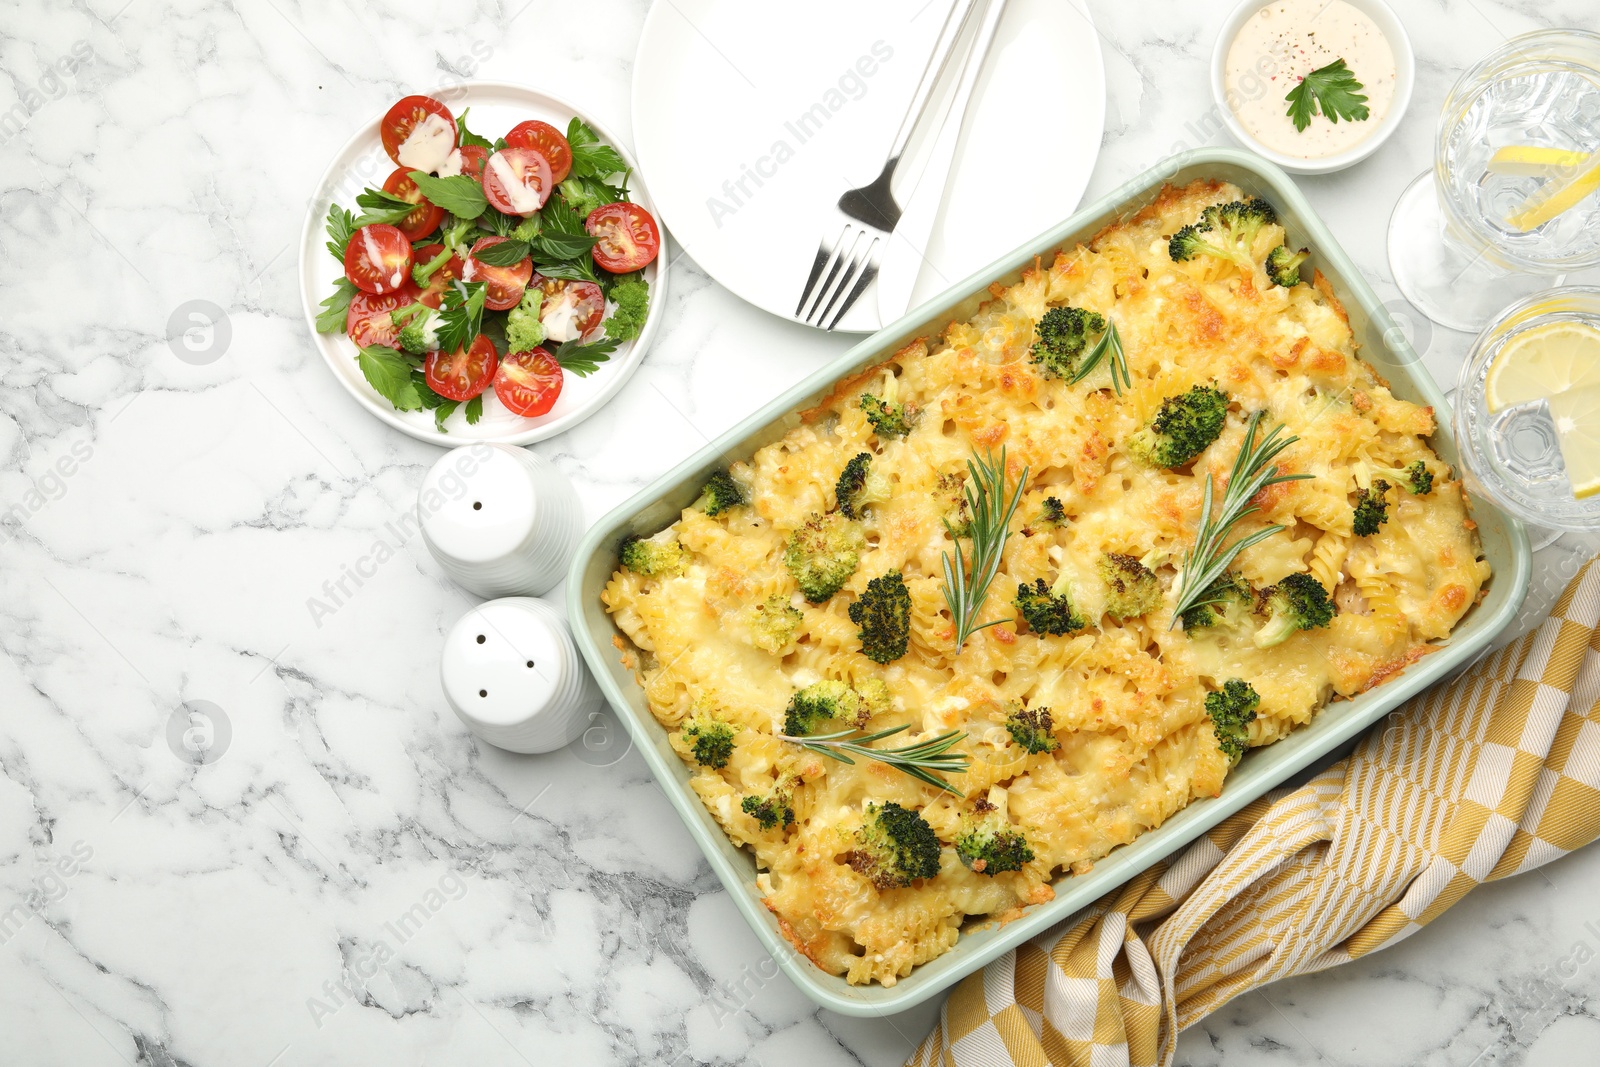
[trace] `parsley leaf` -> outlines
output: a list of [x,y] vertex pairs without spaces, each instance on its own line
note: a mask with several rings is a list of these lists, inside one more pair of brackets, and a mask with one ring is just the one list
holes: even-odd
[[571,176],[580,177],[604,178],[627,169],[627,165],[616,148],[600,143],[597,133],[575,116],[568,125],[567,137],[572,153]]
[[488,206],[482,187],[473,177],[464,174],[447,177],[436,177],[420,171],[412,171],[408,174],[416,184],[424,197],[437,206],[461,219],[475,219],[482,215]]
[[362,215],[354,221],[357,227],[376,224],[395,224],[415,210],[418,206],[395,195],[382,190],[368,188],[357,196],[357,204],[364,209]]
[[1309,125],[1314,114],[1320,114],[1336,124],[1341,118],[1350,121],[1367,120],[1370,113],[1366,103],[1368,97],[1359,92],[1364,86],[1347,67],[1344,59],[1340,58],[1331,63],[1308,73],[1284,98],[1289,104],[1286,114],[1293,120],[1297,130],[1303,132]]
[[487,150],[492,148],[492,142],[485,138],[470,131],[466,124],[466,119],[471,108],[467,108],[455,119],[458,132],[458,141],[460,146],[478,146]]
[[540,213],[542,231],[573,235],[587,235],[583,216],[578,214],[564,197],[552,197],[544,206]]
[[331,203],[326,222],[326,231],[329,238],[326,247],[336,260],[343,261],[347,245],[357,226],[354,215],[349,211]]
[[622,343],[614,338],[603,338],[597,341],[585,344],[575,340],[564,342],[556,347],[553,354],[563,369],[584,378],[598,369],[600,364],[608,361],[611,355]]
[[334,293],[321,302],[322,311],[317,315],[316,326],[319,333],[337,332],[345,328],[350,301],[358,288],[344,276],[336,280]]
[[392,347],[373,345],[361,349],[357,359],[358,365],[368,383],[398,410],[405,411],[422,410],[423,402],[412,376],[413,364]]
[[492,266],[505,267],[515,266],[529,257],[529,244],[524,240],[508,239],[472,253],[472,258],[481,263]]
[[437,336],[441,352],[452,353],[469,346],[481,331],[486,297],[485,283],[466,283],[456,279],[443,297]]
[[469,425],[476,425],[482,416],[483,406],[483,393],[466,402],[465,415],[466,420]]
[[444,426],[445,420],[459,407],[459,402],[446,400],[434,408],[434,414],[436,429],[442,433],[448,433]]

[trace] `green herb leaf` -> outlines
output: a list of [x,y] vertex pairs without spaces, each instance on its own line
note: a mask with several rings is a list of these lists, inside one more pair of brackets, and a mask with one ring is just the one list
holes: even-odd
[[596,178],[588,177],[569,177],[558,185],[559,195],[572,209],[575,214],[586,219],[591,212],[601,206],[627,199],[622,190]]
[[540,212],[542,232],[549,232],[579,236],[586,236],[585,217],[578,214],[572,206],[562,197],[552,197]]
[[501,267],[514,267],[529,257],[529,244],[523,240],[509,239],[472,253],[472,258],[483,264]]
[[536,236],[530,244],[543,258],[557,261],[574,259],[588,255],[596,244],[596,238],[585,234],[571,234],[546,230]]
[[357,196],[356,203],[363,209],[363,213],[355,222],[356,227],[378,224],[395,224],[417,209],[415,205],[393,194],[381,190],[369,188]]
[[436,429],[442,433],[448,433],[444,426],[445,421],[459,406],[459,402],[446,400],[434,408],[434,413]]
[[337,332],[343,330],[346,325],[349,305],[352,298],[359,289],[345,277],[341,277],[336,280],[334,293],[321,302],[321,310],[315,323],[319,333]]
[[1332,63],[1310,72],[1284,98],[1290,104],[1286,113],[1293,121],[1298,131],[1304,132],[1315,114],[1321,114],[1334,124],[1340,120],[1357,121],[1368,119],[1370,113],[1366,103],[1368,97],[1358,92],[1365,87],[1347,67],[1344,58],[1339,58]]
[[1114,321],[1108,320],[1105,332],[1081,361],[1077,371],[1068,379],[1069,385],[1084,380],[1103,360],[1107,360],[1111,382],[1116,395],[1121,396],[1125,387],[1131,387],[1131,379],[1119,332]]
[[358,365],[368,383],[398,410],[405,411],[422,410],[423,402],[412,377],[413,363],[396,350],[387,346],[375,345],[361,349],[357,357]]
[[610,356],[620,347],[621,341],[609,337],[585,344],[575,339],[558,345],[552,353],[564,370],[569,371],[580,377],[585,377],[598,370],[600,364],[609,361]]
[[535,248],[533,260],[537,272],[547,278],[580,281],[601,282],[599,274],[587,258],[567,260],[544,258]]
[[460,146],[478,146],[487,150],[492,149],[492,143],[487,139],[470,131],[465,123],[471,108],[467,108],[455,119],[458,132],[458,142]]
[[1029,470],[1024,468],[1011,495],[1005,493],[1006,453],[1003,447],[997,460],[991,453],[981,460],[974,455],[968,462],[970,480],[964,491],[970,517],[970,552],[963,558],[959,538],[947,522],[946,527],[955,542],[955,557],[942,553],[944,583],[942,591],[954,623],[956,649],[958,653],[972,633],[1008,620],[997,620],[978,625],[977,620],[1000,565],[1005,541],[1009,535],[1009,524],[1026,489]]
[[571,176],[603,178],[627,170],[627,164],[614,147],[600,143],[597,133],[575,116],[568,125],[567,138],[572,151],[572,161]]
[[521,220],[500,212],[492,206],[487,206],[482,215],[477,218],[477,224],[479,228],[496,236],[507,236],[513,232],[514,228],[520,224]]
[[456,279],[443,297],[437,338],[442,352],[452,353],[468,346],[480,334],[486,297],[485,283],[467,283]]
[[326,222],[326,230],[329,240],[326,246],[331,255],[342,263],[350,239],[357,227],[354,215],[349,211],[331,203]]
[[412,171],[408,174],[416,184],[424,197],[437,206],[461,219],[475,219],[482,215],[488,206],[482,187],[475,179],[465,174],[446,177],[436,177],[420,171]]
[[950,753],[950,749],[968,735],[960,731],[953,730],[933,738],[897,748],[871,748],[870,744],[906,730],[906,724],[869,734],[859,734],[853,729],[828,734],[799,737],[780,734],[779,738],[844,763],[854,765],[852,755],[881,762],[941,790],[960,796],[965,795],[934,772],[963,774],[969,769],[971,757],[964,753]]
[[468,425],[476,425],[481,418],[483,409],[483,393],[466,402],[465,417]]

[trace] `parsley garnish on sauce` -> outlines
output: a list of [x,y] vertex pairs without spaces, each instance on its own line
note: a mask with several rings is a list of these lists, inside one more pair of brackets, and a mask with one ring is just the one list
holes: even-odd
[[1284,97],[1289,104],[1287,114],[1301,133],[1308,127],[1314,115],[1321,114],[1331,122],[1367,120],[1370,113],[1366,103],[1368,97],[1360,92],[1364,87],[1349,69],[1342,57],[1332,63],[1307,73],[1299,84]]

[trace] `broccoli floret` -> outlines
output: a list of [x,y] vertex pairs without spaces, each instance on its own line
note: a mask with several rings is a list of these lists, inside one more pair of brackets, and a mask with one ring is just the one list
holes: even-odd
[[693,506],[709,516],[716,516],[746,503],[746,491],[726,470],[717,470],[709,478],[703,487],[700,495]]
[[793,639],[796,631],[803,618],[803,613],[791,604],[788,597],[778,594],[750,608],[752,642],[756,647],[773,654],[779,654]]
[[1301,282],[1300,266],[1309,256],[1309,252],[1306,248],[1292,254],[1285,245],[1280,244],[1268,253],[1264,266],[1265,272],[1271,281],[1276,285],[1287,288],[1297,285]]
[[840,514],[812,515],[806,524],[794,532],[785,551],[785,564],[797,582],[803,595],[810,603],[822,603],[838,591],[857,569],[860,551],[865,547],[865,538],[859,526]]
[[1404,468],[1392,468],[1384,467],[1374,468],[1376,473],[1391,479],[1395,482],[1406,486],[1413,495],[1426,495],[1433,490],[1434,476],[1424,461],[1418,460]]
[[529,285],[525,291],[518,305],[508,310],[505,322],[505,331],[508,353],[529,351],[543,344],[546,339],[546,331],[539,319],[544,292],[537,286]]
[[1009,712],[1005,725],[1013,741],[1031,755],[1055,750],[1059,743],[1053,733],[1053,724],[1050,709],[1046,707],[1028,709],[1017,706]]
[[688,562],[688,552],[675,538],[657,539],[646,539],[631,534],[619,545],[619,554],[622,565],[628,569],[647,577],[670,577],[682,573]]
[[860,452],[846,464],[836,483],[836,498],[840,510],[851,519],[862,519],[865,507],[883,502],[889,498],[889,485],[887,479],[874,473],[871,468],[872,453]]
[[1250,252],[1253,242],[1261,228],[1276,221],[1275,211],[1266,201],[1253,197],[1242,201],[1208,207],[1197,223],[1182,227],[1169,241],[1169,257],[1175,261],[1186,261],[1202,254],[1228,260],[1247,272],[1254,269]]
[[405,352],[419,354],[435,351],[439,348],[438,329],[441,319],[431,308],[421,303],[415,303],[391,312],[391,320],[400,327],[397,338],[398,345]]
[[825,679],[804,687],[793,694],[785,712],[784,733],[791,737],[803,737],[825,731],[818,728],[831,724],[834,730],[863,725],[871,715],[871,710],[858,693],[841,680]]
[[855,683],[855,692],[861,703],[861,710],[857,715],[863,723],[872,717],[892,710],[892,695],[886,683],[876,678],[862,678]]
[[761,829],[766,830],[787,826],[795,821],[791,799],[782,789],[776,789],[764,797],[751,794],[744,797],[741,803],[741,809],[756,819]]
[[1160,605],[1162,591],[1157,576],[1136,557],[1118,553],[1105,553],[1098,563],[1100,573],[1108,588],[1107,613],[1120,621],[1145,615]]
[[1353,531],[1356,536],[1369,536],[1377,533],[1380,526],[1388,521],[1388,505],[1386,494],[1390,487],[1389,483],[1381,479],[1376,479],[1368,489],[1358,490],[1356,503],[1353,509]]
[[970,503],[964,490],[965,476],[959,473],[946,473],[939,476],[936,488],[937,497],[947,503],[941,520],[952,537],[958,538],[971,536],[971,516]]
[[615,306],[613,313],[602,323],[606,337],[619,341],[631,340],[641,333],[648,315],[649,289],[648,282],[638,273],[619,277],[611,286],[606,296]]
[[1299,631],[1328,625],[1336,613],[1336,608],[1323,586],[1309,574],[1301,572],[1288,575],[1275,586],[1263,591],[1262,602],[1270,613],[1267,623],[1257,631],[1254,640],[1257,647],[1266,648],[1278,645]]
[[848,617],[861,628],[858,636],[862,644],[862,653],[878,664],[886,664],[906,655],[909,635],[910,596],[900,571],[892,571],[870,580],[860,598],[848,606]]
[[1251,685],[1238,678],[1226,680],[1222,689],[1208,694],[1205,699],[1205,709],[1212,722],[1218,745],[1231,762],[1236,763],[1242,756],[1248,743],[1248,725],[1256,718],[1260,697]]
[[1038,522],[1043,525],[1058,526],[1065,524],[1066,518],[1063,505],[1060,499],[1054,496],[1049,496],[1042,503]]
[[849,854],[849,866],[868,877],[879,890],[907,887],[916,879],[932,878],[939,873],[941,844],[933,829],[917,811],[905,808],[892,801],[881,805],[869,804],[865,821],[856,833],[856,846]]
[[1247,582],[1237,573],[1228,572],[1221,575],[1207,586],[1200,600],[1181,614],[1185,632],[1201,628],[1234,625],[1242,622],[1254,600],[1254,594]]
[[1104,317],[1095,312],[1075,307],[1055,307],[1047,310],[1034,329],[1036,338],[1031,349],[1031,362],[1042,365],[1046,377],[1070,378],[1075,371],[1077,362],[1087,346],[1089,335],[1103,332],[1106,328]]
[[1051,586],[1046,586],[1044,579],[1037,579],[1033,585],[1019,583],[1014,601],[1014,605],[1033,631],[1040,634],[1061,635],[1087,626],[1087,621],[1075,607],[1072,599],[1068,574],[1064,571]]
[[901,404],[870,394],[860,396],[859,405],[878,437],[904,436],[911,431],[920,413],[915,405]]
[[734,747],[735,727],[705,714],[699,714],[687,719],[681,730],[681,735],[690,748],[697,763],[709,768],[721,768],[727,765]]
[[1216,440],[1225,423],[1229,399],[1226,394],[1211,386],[1199,385],[1182,394],[1166,398],[1151,423],[1133,435],[1127,445],[1134,457],[1151,466],[1162,468],[1174,468],[1190,462]]
[[975,805],[976,813],[963,818],[955,844],[957,856],[965,866],[976,873],[993,876],[999,873],[1019,870],[1035,856],[1022,833],[1011,824],[1006,816],[986,801],[981,800]]
[[412,280],[420,288],[427,288],[432,276],[454,256],[465,255],[467,239],[476,228],[475,220],[452,218],[451,222],[441,231],[440,240],[443,246],[440,252],[426,263],[415,263],[412,269]]

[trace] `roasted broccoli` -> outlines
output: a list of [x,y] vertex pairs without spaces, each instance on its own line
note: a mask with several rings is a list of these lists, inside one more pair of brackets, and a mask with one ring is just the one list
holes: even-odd
[[803,737],[822,732],[830,732],[863,725],[880,707],[866,700],[846,683],[838,680],[826,679],[809,685],[793,693],[785,712],[784,733],[791,737]]
[[910,432],[921,414],[916,405],[896,403],[898,378],[889,374],[882,395],[863,393],[858,404],[879,438],[904,436]]
[[803,619],[803,613],[791,603],[788,597],[778,594],[748,609],[752,643],[756,647],[773,654],[778,654],[793,641],[795,632]]
[[1238,678],[1226,680],[1222,689],[1208,694],[1205,699],[1205,709],[1213,724],[1213,730],[1219,746],[1232,762],[1236,763],[1244,753],[1248,740],[1248,726],[1256,718],[1260,697],[1251,685]]
[[717,470],[710,477],[703,487],[700,495],[693,506],[710,516],[716,516],[745,503],[747,498],[744,488],[725,470]]
[[868,877],[879,890],[907,887],[916,879],[932,878],[939,873],[941,844],[933,829],[917,811],[905,808],[894,802],[869,804],[864,822],[856,834],[856,846],[849,854],[849,866]]
[[872,453],[862,452],[854,456],[845,466],[836,483],[836,498],[840,510],[851,519],[861,519],[867,506],[883,502],[889,498],[890,491],[888,480],[872,471]]
[[971,507],[965,492],[965,475],[958,473],[947,473],[939,475],[936,490],[937,497],[947,503],[942,522],[952,537],[957,538],[970,536],[971,524]]
[[668,533],[648,540],[632,534],[619,545],[619,554],[622,565],[628,569],[648,577],[670,577],[682,573],[688,562],[688,551]]
[[1336,613],[1336,608],[1323,586],[1307,572],[1289,574],[1274,586],[1262,592],[1262,603],[1270,613],[1268,620],[1255,634],[1254,641],[1259,648],[1268,648],[1278,645],[1299,631],[1328,625]]
[[1066,521],[1064,506],[1059,498],[1051,496],[1044,499],[1041,505],[1040,515],[1037,521],[1042,525],[1057,526],[1063,525]]
[[1433,490],[1434,476],[1424,461],[1418,460],[1404,468],[1393,468],[1383,467],[1375,468],[1374,472],[1405,486],[1413,495],[1426,495]]
[[1202,254],[1228,260],[1244,271],[1253,271],[1252,245],[1261,227],[1276,222],[1276,212],[1266,201],[1253,197],[1242,201],[1208,207],[1197,223],[1182,227],[1169,241],[1169,256],[1174,261],[1185,261]]
[[506,344],[508,353],[529,351],[542,345],[546,339],[546,331],[540,320],[543,297],[543,292],[538,285],[531,285],[526,288],[519,303],[508,311],[505,323]]
[[1018,706],[1009,711],[1005,725],[1013,741],[1031,755],[1055,750],[1059,743],[1053,733],[1053,723],[1049,707],[1029,709]]
[[1136,557],[1118,553],[1104,553],[1097,567],[1108,588],[1107,613],[1119,621],[1142,616],[1154,610],[1161,602],[1162,589],[1156,575]]
[[746,795],[741,802],[741,809],[756,819],[762,831],[787,826],[794,822],[794,813],[791,801],[787,793],[780,789],[775,789],[765,796]]
[[1182,394],[1165,398],[1152,422],[1129,438],[1128,447],[1134,457],[1147,465],[1160,468],[1174,468],[1190,462],[1216,440],[1225,423],[1229,397],[1212,386],[1198,385]]
[[955,844],[957,856],[965,866],[976,873],[992,876],[1001,873],[1019,870],[1035,856],[1022,833],[1013,826],[1005,814],[985,800],[979,800],[974,806],[974,814],[964,817]]
[[1243,621],[1254,604],[1254,592],[1238,573],[1225,572],[1207,586],[1200,600],[1182,613],[1183,628],[1186,632],[1202,628],[1237,625]]
[[879,678],[859,678],[853,687],[860,702],[858,718],[863,723],[872,717],[892,710],[892,695],[886,683]]
[[685,721],[681,729],[682,739],[688,744],[697,763],[710,768],[721,768],[727,765],[733,751],[735,730],[733,726],[702,713],[694,715]]
[[865,547],[865,538],[859,526],[841,514],[812,515],[808,522],[793,533],[785,552],[785,564],[797,582],[802,593],[810,603],[820,603],[832,596],[853,574],[858,564],[860,551]]
[[1089,335],[1104,332],[1106,325],[1104,318],[1098,313],[1075,307],[1055,307],[1048,309],[1036,325],[1031,362],[1042,365],[1046,377],[1070,378],[1076,371],[1077,362],[1087,346]]
[[1300,264],[1309,257],[1309,252],[1306,248],[1292,254],[1285,245],[1280,244],[1269,252],[1264,265],[1267,276],[1274,284],[1286,288],[1295,286],[1301,281]]
[[1069,574],[1063,570],[1052,586],[1046,586],[1044,579],[1037,579],[1033,585],[1019,582],[1014,604],[1032,631],[1041,634],[1058,635],[1081,629],[1087,625],[1087,621],[1074,605],[1071,593]]
[[392,323],[401,327],[397,336],[398,347],[407,353],[422,354],[439,350],[438,332],[441,317],[426,305],[419,302],[394,310],[391,314]]
[[891,571],[869,581],[863,594],[848,607],[848,618],[862,628],[858,635],[862,645],[862,653],[875,662],[886,665],[906,654],[909,635],[910,596],[900,571]]
[[1373,480],[1371,488],[1357,491],[1357,500],[1353,510],[1353,531],[1356,536],[1369,536],[1378,532],[1379,527],[1388,521],[1388,503],[1386,495],[1390,487],[1389,483],[1381,479]]

